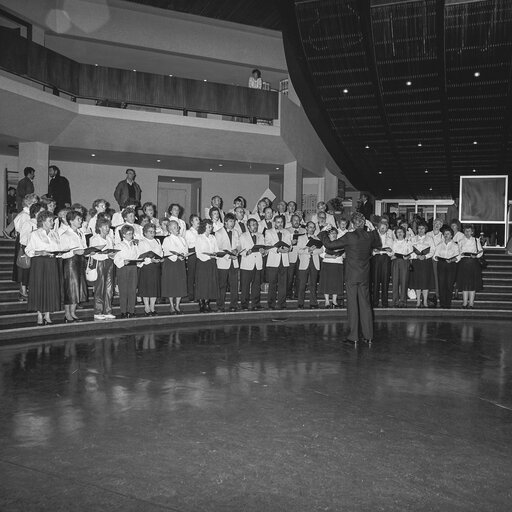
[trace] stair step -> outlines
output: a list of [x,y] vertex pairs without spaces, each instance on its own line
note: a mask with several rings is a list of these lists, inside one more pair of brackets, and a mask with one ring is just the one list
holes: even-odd
[[0,280],[0,291],[9,290],[17,290],[18,288],[18,283],[14,282],[11,280]]

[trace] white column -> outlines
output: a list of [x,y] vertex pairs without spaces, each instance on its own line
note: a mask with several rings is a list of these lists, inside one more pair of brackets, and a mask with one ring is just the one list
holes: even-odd
[[326,168],[324,172],[324,196],[323,200],[327,202],[328,201],[338,196],[338,177]]
[[283,199],[286,201],[294,201],[298,203],[299,209],[302,202],[303,178],[303,174],[302,167],[295,161],[284,164],[283,189]]
[[49,146],[50,145],[38,142],[19,142],[19,154],[18,163],[19,177],[20,179],[24,177],[23,170],[27,167],[33,167],[35,171],[34,185],[35,193],[40,196],[47,193],[48,189],[48,176],[49,154]]

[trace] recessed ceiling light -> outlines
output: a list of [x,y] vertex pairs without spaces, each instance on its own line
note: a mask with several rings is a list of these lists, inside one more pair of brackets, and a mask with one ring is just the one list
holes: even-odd
[[223,164],[218,164],[219,167],[223,167]]
[[392,191],[392,189],[390,188],[388,188],[388,191]]
[[346,94],[349,92],[348,89],[344,88],[346,89],[343,89],[343,93]]
[[431,187],[428,189],[431,191],[434,189]]
[[476,169],[473,169],[473,173],[476,173]]
[[366,144],[365,149],[369,149],[370,148],[368,144],[367,146]]
[[171,74],[167,75],[170,77],[173,77],[173,75]]
[[213,171],[213,169],[211,168],[208,170]]
[[426,169],[425,172],[427,174],[430,172]]
[[479,143],[477,141],[473,141],[473,144],[476,145]]
[[474,73],[474,77],[479,77],[480,75],[480,71],[479,73],[478,71]]
[[162,161],[159,159],[155,160],[159,163]]
[[175,179],[172,179],[172,182],[175,182]]
[[96,63],[93,65],[96,67],[98,67],[98,64]]
[[202,80],[205,82],[207,82],[207,79]]
[[412,82],[410,81],[406,81],[406,85],[409,86],[413,85],[412,84]]
[[422,143],[420,142],[416,145],[418,145],[418,147],[422,147]]
[[382,175],[382,171],[378,171],[378,174],[381,175]]
[[92,152],[91,157],[95,157],[97,155],[93,153]]
[[277,170],[279,170],[279,167],[274,168]]
[[131,71],[135,72],[138,70],[134,69]]

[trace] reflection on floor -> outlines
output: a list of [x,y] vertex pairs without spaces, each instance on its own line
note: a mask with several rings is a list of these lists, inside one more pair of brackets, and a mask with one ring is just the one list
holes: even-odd
[[436,510],[457,511],[510,510],[512,473],[512,351],[510,347],[511,322],[419,322],[411,320],[377,323],[375,344],[356,348],[342,344],[344,326],[331,321],[306,324],[288,322],[150,332],[146,334],[85,338],[0,350],[0,511],[105,511],[307,511]]

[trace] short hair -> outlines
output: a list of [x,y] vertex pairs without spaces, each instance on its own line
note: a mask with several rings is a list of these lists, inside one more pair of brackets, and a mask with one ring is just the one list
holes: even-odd
[[134,233],[134,229],[133,226],[127,225],[125,224],[120,228],[119,233],[121,240],[123,240],[126,234],[131,231],[132,232]]
[[155,217],[157,215],[157,211],[156,206],[155,204],[149,201],[147,202],[145,202],[142,207],[142,211],[145,212],[145,209],[149,207],[152,207],[154,212]]
[[236,201],[240,201],[242,204],[244,208],[245,208],[247,204],[246,199],[242,196],[237,196],[234,200],[234,204]]
[[356,224],[364,225],[366,221],[366,219],[364,215],[359,212],[354,212],[351,217],[351,221],[356,227]]
[[95,231],[96,233],[100,233],[100,228],[106,225],[110,227],[110,220],[104,217],[98,217],[97,221],[96,222]]
[[475,228],[473,224],[464,224],[462,229],[464,230],[469,229],[470,229],[474,232],[475,232]]
[[236,221],[236,216],[232,213],[227,213],[224,218],[224,222],[231,220]]
[[44,194],[40,199],[40,203],[45,206],[46,206],[51,203],[55,203],[56,205],[56,200],[51,196],[47,194]]
[[35,202],[37,203],[34,203],[30,206],[29,211],[30,217],[31,219],[36,218],[37,214],[42,210],[40,209],[46,209],[44,205],[40,202]]
[[76,210],[70,210],[66,215],[66,221],[69,223],[79,217],[82,219],[83,219],[82,213]]
[[211,207],[209,210],[209,216],[211,220],[212,216],[212,214],[215,210],[216,211],[219,213],[219,218],[220,216],[220,212],[219,208],[215,207]]
[[328,233],[330,234],[332,233],[336,235],[338,234],[338,229],[334,227],[330,229]]
[[316,224],[314,222],[310,221],[309,220],[306,224],[306,228],[310,225],[312,225],[316,230]]
[[218,198],[220,201],[221,206],[223,205],[223,201],[222,197],[218,195],[214,195],[213,197],[212,195],[211,201],[212,203],[213,199]]
[[276,215],[273,220],[274,220],[274,224],[278,219],[281,219],[283,222],[283,226],[285,223],[285,219],[284,215],[279,215],[281,214],[277,215]]
[[53,214],[47,210],[43,210],[38,213],[37,218],[37,228],[41,228],[44,222],[50,218],[54,218]]
[[177,203],[171,203],[168,208],[167,211],[167,212],[170,216],[172,213],[173,208],[177,207],[179,211],[178,216],[178,218],[181,214],[181,210],[182,210],[181,206]]
[[95,209],[101,204],[104,203],[106,208],[107,208],[110,206],[108,202],[104,199],[97,199],[93,201],[92,208]]
[[345,222],[346,226],[347,225],[349,224],[349,220],[345,217],[341,217],[338,221],[338,226],[340,222]]
[[57,213],[58,216],[60,217],[61,214],[64,214],[64,218],[66,218],[67,214],[67,213],[71,211],[71,208],[67,207],[63,207],[65,208],[61,208]]
[[61,172],[59,168],[55,165],[51,165],[50,164],[49,169],[53,169],[58,177],[59,175],[60,177]]
[[145,215],[141,215],[138,220],[138,224],[141,225],[145,221],[150,222],[149,220],[149,216],[144,214]]
[[422,227],[426,230],[428,229],[428,225],[427,224],[424,220],[417,222],[417,228],[418,230],[421,226]]
[[252,70],[251,74],[255,74],[256,73],[258,78],[261,78],[261,71],[258,69],[256,68]]
[[452,228],[447,226],[445,226],[442,230],[443,236],[444,234],[444,233],[448,231],[449,233],[450,231],[452,238],[454,235],[454,233]]
[[127,168],[125,174],[126,174],[131,171],[132,172],[136,175],[135,170],[131,168]]
[[23,173],[24,171],[24,176],[27,177],[30,173],[34,173],[36,172],[34,168],[32,167],[25,167]]
[[326,205],[327,207],[327,203],[324,201],[321,201],[317,202],[317,208],[321,205]]
[[39,197],[36,193],[33,193],[25,195],[22,201],[23,207],[29,207],[34,203],[39,201]]
[[296,202],[292,200],[291,202],[290,200],[287,204],[287,206],[291,205],[292,203],[295,207],[296,208],[297,208],[297,204]]
[[325,217],[326,219],[327,217],[327,213],[324,211],[318,211],[317,214],[317,218],[321,215]]
[[200,220],[200,217],[196,214],[191,214],[189,218],[189,224],[192,225],[194,219],[196,218]]
[[132,208],[126,208],[121,212],[123,220],[126,220],[126,217],[130,214],[132,213],[135,214],[135,210]]
[[266,206],[264,210],[264,213],[268,210],[270,209],[272,212],[273,214],[273,210],[271,206]]
[[156,233],[156,227],[153,223],[149,222],[143,226],[142,230],[144,235],[146,234],[149,229],[153,228],[155,231]]
[[198,234],[202,234],[205,233],[206,229],[206,226],[209,225],[213,226],[213,222],[209,219],[202,219],[198,228]]
[[396,236],[399,230],[400,231],[404,234],[404,238],[406,234],[406,230],[400,225],[396,227],[394,231],[394,232]]
[[294,219],[292,218],[297,218],[299,221],[300,223],[301,219],[300,215],[294,213],[293,215],[292,215],[290,220]]
[[102,212],[97,215],[97,222],[101,219],[106,219],[110,222],[112,218],[112,216],[110,212],[108,211],[104,211],[106,212]]
[[254,223],[257,225],[258,225],[258,221],[254,218],[252,217],[250,218],[249,218],[247,222],[247,226],[249,226],[249,224]]
[[452,219],[450,222],[450,227],[452,224],[456,224],[459,231],[461,230],[461,224],[459,220],[457,219]]

